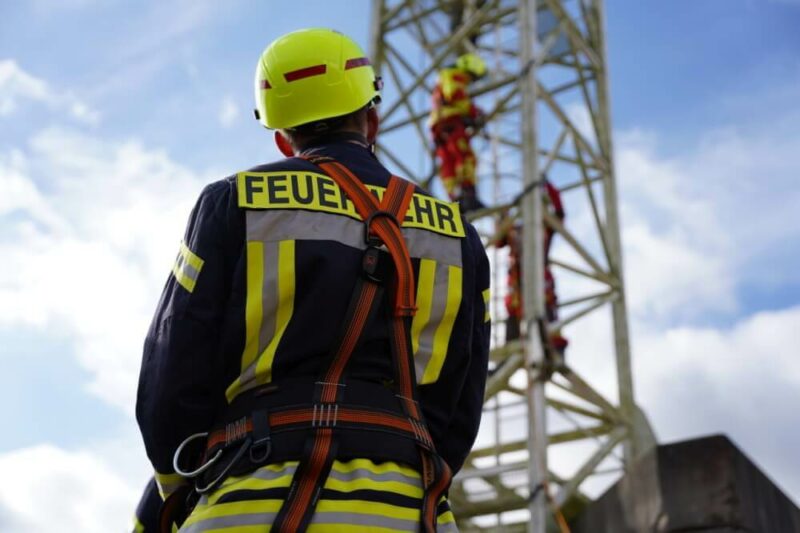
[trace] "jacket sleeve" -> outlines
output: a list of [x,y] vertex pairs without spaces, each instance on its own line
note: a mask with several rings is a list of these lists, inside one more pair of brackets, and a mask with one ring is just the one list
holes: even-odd
[[488,310],[490,283],[489,263],[483,246],[475,230],[470,226],[469,244],[472,254],[473,267],[475,274],[472,295],[472,316],[467,318],[471,321],[471,337],[468,341],[469,353],[465,378],[445,433],[446,437],[440,440],[437,446],[437,450],[454,472],[460,470],[475,441],[480,424],[488,366],[491,323]]
[[148,456],[155,469],[160,494],[165,498],[184,481],[174,473],[171,460],[177,447],[188,435],[208,430],[216,411],[224,402],[223,364],[219,348],[224,311],[231,274],[226,258],[227,214],[231,193],[228,184],[223,181],[208,186],[201,194],[192,212],[177,258],[163,292],[145,342],[137,396],[136,415]]

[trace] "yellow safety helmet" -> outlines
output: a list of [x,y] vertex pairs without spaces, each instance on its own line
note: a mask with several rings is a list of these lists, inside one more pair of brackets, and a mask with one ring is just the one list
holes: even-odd
[[467,72],[476,78],[480,78],[484,76],[488,70],[485,62],[479,55],[471,53],[467,53],[460,56],[456,61],[456,68]]
[[256,68],[255,81],[256,118],[266,127],[272,129],[291,129],[302,125],[349,114],[363,107],[380,102],[381,82],[363,51],[352,39],[334,30],[318,28],[294,31],[276,39],[263,52]]

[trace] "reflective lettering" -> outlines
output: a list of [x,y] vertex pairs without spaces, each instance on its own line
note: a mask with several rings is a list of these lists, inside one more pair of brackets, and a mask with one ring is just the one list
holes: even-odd
[[454,219],[454,214],[452,208],[448,204],[444,203],[437,203],[436,209],[438,217],[438,222],[434,225],[444,230],[444,223],[447,222],[449,226],[449,230],[453,232],[457,231],[456,225]]
[[349,206],[350,201],[346,194],[345,193],[344,189],[340,189],[340,204],[343,208],[343,209],[347,211],[350,209],[350,204]]
[[434,225],[433,214],[433,209],[432,202],[427,198],[422,198],[415,195],[413,199],[414,210],[416,214],[416,222],[425,225]]
[[331,179],[318,179],[317,183],[319,199],[319,204],[329,208],[336,208],[341,207],[334,201],[327,200],[327,197],[334,197],[337,191],[333,188],[335,184]]
[[[312,172],[291,173],[287,172],[242,172],[237,175],[238,204],[241,208],[254,209],[303,209],[347,216],[357,220],[361,218],[357,212],[353,203],[339,186],[328,176]],[[421,229],[453,237],[463,237],[465,233],[458,206],[421,193],[414,193],[403,223],[404,227]],[[386,188],[367,184],[367,188],[379,201],[384,197]]]
[[253,204],[254,200],[254,194],[263,192],[263,187],[256,187],[255,183],[259,182],[263,183],[263,177],[255,175],[245,175],[245,192],[246,200],[248,204]]
[[286,175],[271,175],[267,177],[267,193],[269,202],[275,204],[289,204],[290,202],[288,196],[284,195],[278,197],[278,193],[287,191],[286,181],[287,177]]
[[311,204],[313,200],[312,175],[307,174],[303,176],[305,178],[304,183],[305,196],[301,191],[300,181],[298,175],[294,174],[291,177],[291,195],[298,204],[307,205]]

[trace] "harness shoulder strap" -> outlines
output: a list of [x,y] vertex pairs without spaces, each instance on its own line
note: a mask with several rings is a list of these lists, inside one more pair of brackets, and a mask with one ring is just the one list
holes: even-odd
[[359,214],[365,222],[365,238],[377,237],[387,248],[397,269],[397,288],[395,296],[395,314],[402,316],[412,316],[416,313],[415,300],[415,286],[410,256],[400,228],[414,193],[414,184],[392,175],[381,203],[347,167],[327,157],[323,160],[310,160],[336,181],[353,202]]
[[[329,159],[309,160],[332,177],[354,204],[365,224],[364,233],[367,247],[362,264],[365,274],[356,283],[344,323],[344,328],[333,352],[330,364],[319,381],[313,410],[326,413],[325,424],[317,424],[305,447],[304,453],[293,478],[289,493],[273,523],[276,532],[304,531],[311,521],[319,495],[331,468],[336,452],[334,433],[342,390],[345,385],[342,381],[345,369],[359,341],[366,323],[374,311],[374,304],[382,290],[380,280],[374,276],[379,256],[377,247],[382,244],[386,246],[396,267],[395,298],[392,316],[397,320],[405,320],[416,312],[413,270],[409,254],[400,229],[400,221],[404,218],[414,192],[414,185],[393,175],[381,202],[344,165]],[[329,422],[333,411],[333,424]]]

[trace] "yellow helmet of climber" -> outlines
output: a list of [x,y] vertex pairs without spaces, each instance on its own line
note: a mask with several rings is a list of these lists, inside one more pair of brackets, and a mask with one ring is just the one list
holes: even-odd
[[349,37],[330,29],[313,28],[295,31],[277,38],[262,53],[256,69],[255,82],[256,118],[266,127],[272,129],[290,129],[306,124],[349,114],[363,107],[380,102],[381,84],[363,50]]
[[485,62],[479,55],[471,53],[467,53],[460,56],[456,61],[455,68],[468,72],[475,78],[480,78],[484,76],[488,70]]

